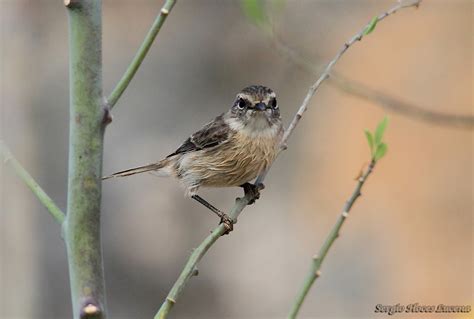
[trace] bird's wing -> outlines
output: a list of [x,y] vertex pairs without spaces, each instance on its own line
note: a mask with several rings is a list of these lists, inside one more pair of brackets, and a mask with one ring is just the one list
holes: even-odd
[[216,146],[223,143],[223,142],[227,141],[229,133],[229,127],[225,122],[222,114],[209,123],[205,125],[198,131],[193,134],[185,141],[182,144],[176,151],[166,157],[169,157],[184,153],[197,151]]

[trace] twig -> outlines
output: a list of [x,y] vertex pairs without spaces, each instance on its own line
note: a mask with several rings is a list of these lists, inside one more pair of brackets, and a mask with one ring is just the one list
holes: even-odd
[[[210,235],[193,251],[180,275],[167,296],[166,299],[153,319],[162,319],[166,318],[189,280],[193,277],[194,272],[198,263],[216,241],[227,231],[224,224],[220,224],[213,230],[212,230]],[[244,197],[236,199],[236,202],[229,215],[235,222],[242,211],[252,199],[250,195],[245,195]]]
[[163,303],[158,312],[153,319],[161,319],[166,318],[177,300],[188,281],[190,280],[193,275],[197,263],[198,263],[208,250],[226,231],[224,224],[220,224],[217,228],[213,230],[209,236],[194,250],[179,277],[166,298],[165,302]]
[[288,316],[289,319],[295,319],[311,287],[317,278],[321,275],[320,268],[329,250],[334,242],[339,237],[339,232],[351,209],[356,200],[361,194],[361,189],[370,174],[375,166],[376,162],[372,160],[364,174],[358,179],[358,182],[351,196],[347,201],[343,208],[342,212],[336,222],[319,251],[313,258],[310,270],[296,299]]
[[62,225],[65,218],[65,214],[61,210],[54,202],[46,193],[36,182],[33,178],[16,159],[11,153],[7,146],[0,140],[0,151],[3,155],[4,163],[9,163],[17,174],[30,189],[43,205],[58,224]]
[[[196,265],[210,248],[225,231],[223,225],[218,225],[213,231],[199,246],[190,257],[183,270],[155,317],[155,319],[162,319],[166,318],[181,292],[191,277]],[[331,60],[320,77],[310,88],[303,102],[284,135],[280,144],[280,151],[285,150],[288,139],[298,124],[311,99],[323,81],[327,79],[332,68],[352,44],[362,39],[365,26],[361,31],[344,44],[343,48],[339,51],[333,60]],[[249,195],[237,200],[229,215],[235,222],[243,209],[245,208],[251,199]],[[405,7],[417,6],[421,0],[413,1],[411,5],[399,4],[377,18],[379,21]],[[261,173],[257,179],[257,183],[263,182],[268,170]]]
[[[373,23],[372,21],[367,24],[347,42],[343,46],[332,60],[327,65],[319,78],[310,88],[308,93],[294,118],[285,132],[281,145],[285,146],[289,137],[300,120],[307,108],[310,100],[323,82],[330,77],[330,75],[332,68],[339,60],[346,51],[355,43],[363,39],[365,30]],[[377,23],[403,8],[414,7],[418,7],[421,1],[421,0],[416,1],[401,1],[395,6],[377,17]]]
[[173,8],[177,0],[167,0],[163,6],[160,11],[160,14],[156,18],[134,58],[133,59],[122,77],[107,99],[107,104],[110,109],[114,107],[118,100],[126,89],[137,71],[148,52],[154,40],[161,29],[162,26],[169,14]]
[[[354,96],[364,99],[377,105],[385,109],[422,121],[438,125],[448,126],[465,129],[474,129],[474,117],[467,115],[461,115],[437,112],[406,102],[402,101],[397,98],[363,85],[355,81],[345,78],[339,73],[332,71],[329,80],[329,84],[335,86],[345,92]],[[285,43],[272,31],[273,29],[267,28],[263,30],[272,30],[266,33],[271,37],[274,48],[282,55],[286,57],[299,67],[304,70],[310,73],[317,73],[320,69],[305,58],[301,54],[290,47]]]

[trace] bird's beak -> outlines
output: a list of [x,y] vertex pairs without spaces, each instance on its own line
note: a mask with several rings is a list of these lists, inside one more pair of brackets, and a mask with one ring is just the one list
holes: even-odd
[[265,103],[261,102],[259,104],[258,102],[255,106],[255,109],[260,111],[264,111],[266,108],[266,107]]

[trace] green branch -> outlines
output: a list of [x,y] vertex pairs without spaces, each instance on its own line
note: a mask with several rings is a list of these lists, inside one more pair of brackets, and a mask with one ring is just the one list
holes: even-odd
[[193,275],[197,275],[196,266],[197,264],[209,249],[226,231],[224,224],[220,224],[216,229],[215,228],[207,238],[194,250],[180,275],[166,298],[165,302],[163,303],[158,312],[153,319],[162,319],[166,318],[179,297],[188,281],[190,280]]
[[358,180],[358,182],[351,196],[344,206],[343,210],[319,251],[318,254],[313,257],[312,263],[308,274],[288,316],[289,319],[295,319],[312,285],[321,274],[320,269],[323,262],[329,250],[339,235],[339,232],[351,209],[356,200],[361,194],[361,189],[368,177],[372,172],[377,161],[372,160],[367,169]]
[[386,116],[377,126],[374,132],[365,129],[365,134],[371,154],[371,161],[364,173],[362,170],[358,178],[357,177],[358,182],[351,196],[346,202],[340,215],[336,223],[328,235],[318,254],[313,257],[312,263],[308,274],[287,318],[290,319],[295,319],[310,289],[317,278],[321,275],[320,270],[322,264],[329,250],[332,246],[334,242],[339,236],[340,230],[356,200],[361,196],[361,190],[368,177],[372,172],[377,162],[385,156],[388,148],[386,143],[383,141],[383,137],[388,124],[388,119]]
[[16,159],[11,153],[7,146],[0,140],[0,151],[3,156],[4,163],[11,165],[15,172],[23,181],[30,189],[43,205],[58,224],[62,225],[65,218],[65,214],[61,210],[54,202],[36,182],[33,178],[23,167]]
[[167,0],[160,11],[160,13],[155,20],[144,40],[135,56],[122,77],[107,99],[107,103],[109,108],[113,108],[133,78],[141,64],[148,52],[154,40],[161,29],[162,26],[175,4],[177,0]]
[[[227,230],[224,224],[220,224],[213,230],[209,236],[205,238],[203,242],[193,251],[180,275],[167,296],[164,302],[155,316],[154,319],[165,319],[178,299],[189,280],[195,275],[197,275],[197,265],[210,248]],[[252,198],[248,194],[243,197],[236,199],[236,202],[232,210],[229,214],[229,217],[236,222],[238,217],[242,211],[248,204]]]
[[5,161],[10,163],[21,178],[40,200],[57,222],[64,225],[63,230],[67,249],[73,311],[73,319],[103,319],[107,315],[100,230],[102,158],[103,154],[103,140],[105,129],[111,118],[109,110],[114,106],[134,76],[176,0],[167,0],[134,59],[104,105],[102,91],[102,4],[100,0],[64,0],[69,19],[69,45],[70,107],[69,156],[68,183],[68,195],[67,216],[62,212],[11,154],[6,146],[0,142],[0,149]]
[[70,114],[68,188],[68,199],[65,236],[68,258],[73,314],[73,319],[101,319],[107,316],[104,278],[100,230],[101,204],[101,187],[103,144],[103,137],[109,114],[107,108],[103,105],[102,86],[102,5],[100,0],[73,0],[66,5],[69,19],[69,67],[70,89]]

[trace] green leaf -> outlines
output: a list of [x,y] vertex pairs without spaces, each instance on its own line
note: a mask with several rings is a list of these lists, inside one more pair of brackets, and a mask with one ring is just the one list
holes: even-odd
[[375,131],[374,136],[374,144],[376,148],[379,146],[382,141],[385,130],[388,124],[388,117],[385,116],[383,120],[379,123]]
[[388,149],[388,148],[387,144],[383,143],[381,143],[377,148],[375,152],[374,159],[376,161],[380,160],[386,153]]
[[366,129],[364,130],[371,153],[372,157],[374,153],[374,145],[373,136],[371,132],[368,130]]
[[363,32],[363,36],[365,36],[371,33],[375,28],[377,24],[378,20],[378,16],[374,16]]
[[263,1],[261,0],[241,0],[241,5],[243,12],[249,20],[255,24],[261,24],[265,22],[266,18]]

